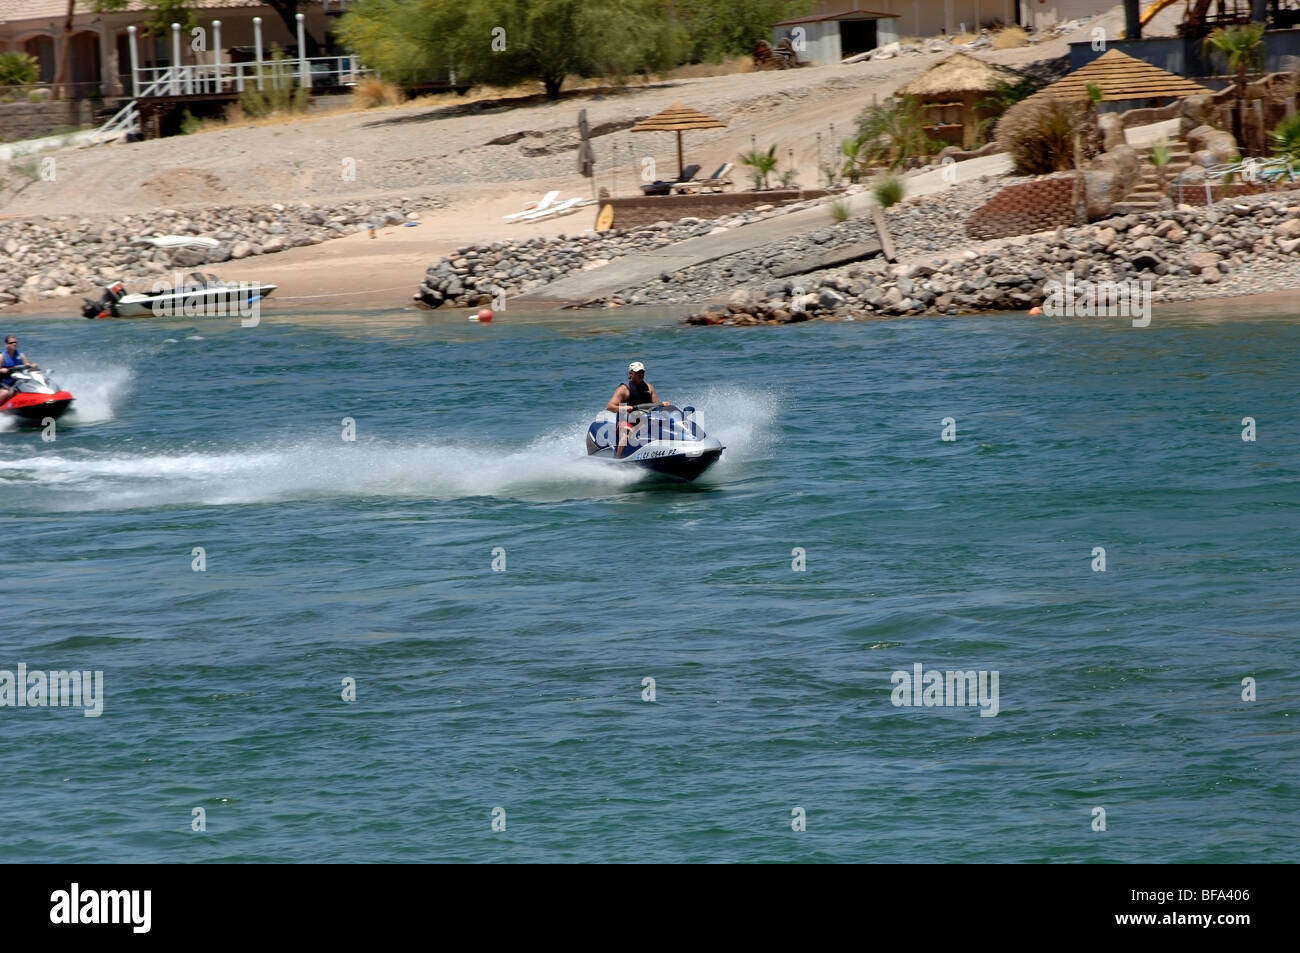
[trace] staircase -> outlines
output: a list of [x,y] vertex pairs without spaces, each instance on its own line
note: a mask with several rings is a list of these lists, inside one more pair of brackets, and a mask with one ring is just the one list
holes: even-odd
[[119,139],[139,132],[139,110],[135,100],[129,100],[125,105],[96,131],[96,141],[101,144]]
[[[119,111],[96,131],[96,141],[101,144],[118,140],[141,131],[139,117],[138,99],[133,99],[126,102]],[[169,89],[178,70],[173,67],[159,72],[157,77],[139,93],[139,98],[161,96]]]
[[1160,188],[1160,177],[1155,166],[1151,162],[1151,146],[1139,152],[1142,160],[1137,182],[1125,199],[1114,204],[1115,214],[1137,213],[1159,209],[1162,197],[1167,193],[1168,183],[1190,165],[1190,154],[1186,141],[1180,137],[1172,137],[1166,141],[1170,159],[1164,170],[1165,191]]

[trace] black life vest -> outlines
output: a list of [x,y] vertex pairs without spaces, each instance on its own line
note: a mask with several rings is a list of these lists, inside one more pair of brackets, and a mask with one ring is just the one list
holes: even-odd
[[650,403],[652,399],[649,386],[643,381],[639,383],[629,380],[623,383],[626,385],[629,391],[629,398],[626,402],[633,405],[637,405]]

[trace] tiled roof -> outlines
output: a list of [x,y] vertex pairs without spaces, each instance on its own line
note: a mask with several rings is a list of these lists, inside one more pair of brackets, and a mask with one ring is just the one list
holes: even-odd
[[[61,23],[66,14],[67,6],[66,0],[0,0],[0,21],[57,20]],[[249,7],[262,7],[266,5],[246,0],[201,0],[196,6],[196,11],[201,15],[204,10]],[[131,0],[124,9],[142,12],[147,9],[147,4],[142,0]],[[75,12],[80,16],[90,15],[92,11],[89,3],[79,2]]]
[[1137,59],[1116,49],[1111,49],[1100,57],[1038,92],[1033,96],[1087,101],[1087,83],[1094,83],[1101,89],[1103,101],[1119,101],[1165,97],[1178,97],[1208,93],[1208,89],[1188,79]]

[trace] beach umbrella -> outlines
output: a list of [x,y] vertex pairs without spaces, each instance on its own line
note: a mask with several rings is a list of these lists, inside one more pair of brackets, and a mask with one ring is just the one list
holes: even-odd
[[595,190],[594,173],[596,158],[590,140],[590,131],[585,108],[579,112],[578,125],[580,140],[578,152],[578,169],[583,176],[593,179],[593,195]]
[[695,129],[726,128],[726,123],[679,103],[675,103],[666,109],[634,125],[630,131],[635,132],[656,132],[671,131],[676,132],[679,169],[678,176],[680,177],[684,168],[682,145],[682,132]]
[[578,152],[578,169],[584,177],[593,177],[595,158],[590,141],[590,130],[586,110],[582,109],[578,117],[578,127],[580,139],[580,144]]

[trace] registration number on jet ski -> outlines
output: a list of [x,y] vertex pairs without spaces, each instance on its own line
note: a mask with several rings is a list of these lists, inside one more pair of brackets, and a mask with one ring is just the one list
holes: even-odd
[[678,451],[667,449],[663,449],[661,450],[650,450],[643,452],[642,457],[645,458],[654,458],[672,455]]

